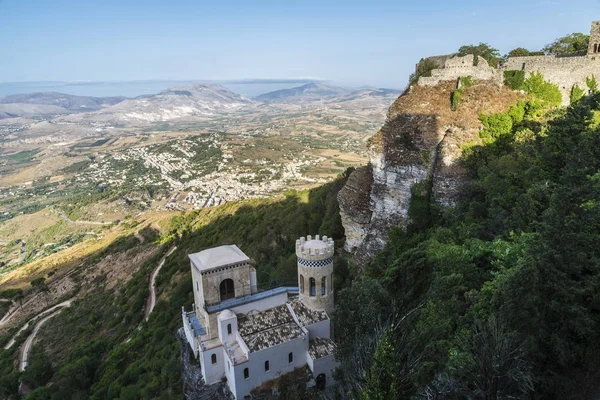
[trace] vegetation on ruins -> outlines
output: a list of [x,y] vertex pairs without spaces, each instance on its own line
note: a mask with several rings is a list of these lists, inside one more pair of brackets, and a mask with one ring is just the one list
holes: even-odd
[[409,78],[408,86],[412,85],[416,83],[420,77],[427,77],[431,76],[431,71],[434,69],[439,68],[438,64],[434,61],[428,58],[423,59],[417,64],[415,72],[410,75]]

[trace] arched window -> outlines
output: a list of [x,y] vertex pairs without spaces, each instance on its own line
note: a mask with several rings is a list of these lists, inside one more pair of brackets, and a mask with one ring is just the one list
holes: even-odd
[[303,275],[300,275],[300,294],[304,294],[304,279]]
[[321,296],[325,296],[326,294],[326,277],[322,277],[321,282]]
[[309,283],[310,281],[310,296],[316,296],[316,287],[315,280],[314,278],[310,278]]
[[289,363],[293,363],[293,354],[291,351],[288,355],[288,361]]
[[212,364],[216,364],[217,362],[217,358],[216,354],[212,354],[211,359]]
[[244,370],[244,379],[247,379],[245,380],[249,379],[249,370],[250,369],[246,368]]
[[234,283],[232,279],[226,279],[221,282],[220,287],[220,297],[221,301],[223,301],[235,297],[234,284]]
[[267,373],[270,369],[269,361],[267,360],[264,365],[265,365],[265,370]]
[[227,330],[228,334],[232,334],[232,328],[231,324],[228,324],[227,326]]

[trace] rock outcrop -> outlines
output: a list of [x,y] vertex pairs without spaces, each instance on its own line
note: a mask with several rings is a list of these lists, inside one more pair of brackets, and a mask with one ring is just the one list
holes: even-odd
[[379,132],[368,141],[370,164],[354,171],[345,186],[338,195],[342,220],[346,233],[346,250],[353,253],[353,263],[364,266],[374,254],[385,246],[390,228],[406,225],[409,219],[408,212],[411,196],[411,189],[415,183],[431,179],[431,198],[446,207],[452,206],[456,203],[462,187],[468,179],[466,172],[458,163],[463,147],[467,144],[476,144],[479,140],[478,132],[481,126],[478,114],[504,112],[524,95],[498,85],[497,81],[478,81],[473,87],[465,88],[456,112],[451,109],[451,95],[456,86],[456,82],[442,82],[434,86],[413,86],[409,91],[398,98],[390,108],[386,122]]

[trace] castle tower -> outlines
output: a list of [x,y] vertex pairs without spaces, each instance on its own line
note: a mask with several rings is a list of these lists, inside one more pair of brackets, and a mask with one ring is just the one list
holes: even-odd
[[591,25],[590,38],[587,55],[590,56],[596,56],[600,55],[600,21],[593,21]]
[[306,237],[302,237],[296,241],[296,251],[298,267],[299,295],[301,301],[311,309],[324,310],[332,317],[334,305],[333,280],[333,266],[334,244],[333,240],[324,235],[321,239],[317,234],[313,239],[310,235]]

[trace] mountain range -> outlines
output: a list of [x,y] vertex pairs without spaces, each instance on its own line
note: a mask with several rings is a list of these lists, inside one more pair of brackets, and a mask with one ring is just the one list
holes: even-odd
[[251,100],[220,85],[199,83],[178,86],[154,94],[128,98],[122,96],[110,97],[100,97],[78,96],[52,92],[10,95],[0,99],[0,119],[22,117],[63,115],[62,119],[68,122],[89,121],[142,124],[165,121],[186,117],[207,117],[229,112],[251,105],[270,104],[282,104],[329,103],[367,100],[378,97],[388,102],[402,93],[398,90],[369,88],[363,89],[354,89],[312,82],[294,88],[278,90],[262,94]]

